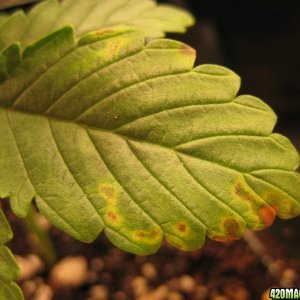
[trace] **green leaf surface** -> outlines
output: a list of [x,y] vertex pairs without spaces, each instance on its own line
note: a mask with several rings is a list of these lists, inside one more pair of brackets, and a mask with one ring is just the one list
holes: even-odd
[[300,214],[300,176],[295,171],[299,163],[298,153],[288,139],[272,131],[276,121],[275,113],[258,98],[247,95],[237,96],[241,80],[236,74],[223,67],[212,65],[193,66],[195,58],[194,50],[182,43],[169,40],[156,40],[145,45],[143,32],[127,30],[87,35],[75,43],[71,28],[65,28],[43,39],[25,50],[21,63],[0,86],[0,168],[3,174],[0,178],[0,195],[10,196],[13,212],[24,217],[34,196],[39,210],[54,224],[76,238],[85,241],[93,241],[103,229],[112,243],[129,252],[147,254],[157,251],[164,236],[168,242],[183,250],[193,250],[202,246],[206,236],[219,241],[227,241],[240,238],[247,227],[253,230],[261,230],[272,223],[276,214],[281,218],[290,218]]
[[0,300],[23,300],[24,298],[24,297],[20,288],[16,283],[12,282],[8,283],[0,279]]
[[19,273],[19,269],[17,265],[14,257],[10,250],[3,245],[12,239],[13,235],[10,227],[3,212],[0,207],[0,300],[6,300],[10,299],[15,300],[20,300],[24,299],[21,291],[17,284],[13,282],[17,278]]
[[0,16],[0,49],[8,46],[14,42],[20,42],[23,48],[38,40],[44,36],[61,28],[66,25],[73,26],[77,36],[91,31],[123,25],[140,28],[145,31],[147,37],[152,38],[163,37],[166,32],[185,32],[187,26],[191,26],[194,21],[190,14],[178,8],[169,5],[157,4],[151,0],[91,0],[87,1],[77,0],[67,0],[61,3],[56,0],[48,0],[36,5],[27,15],[22,11],[18,11],[12,14],[9,18]]
[[14,257],[10,250],[5,246],[0,246],[0,263],[1,261],[0,268],[0,279],[6,282],[10,282],[16,279],[19,273],[19,270]]
[[0,83],[4,80],[6,79],[7,75],[13,71],[19,64],[21,62],[20,49],[18,44],[11,44],[10,46],[2,51],[0,51]]
[[0,208],[0,233],[1,231],[0,240],[0,245],[4,245],[5,244],[12,239],[13,235],[13,234],[10,227],[2,210]]
[[8,15],[4,13],[0,13],[0,24],[5,21],[8,17]]

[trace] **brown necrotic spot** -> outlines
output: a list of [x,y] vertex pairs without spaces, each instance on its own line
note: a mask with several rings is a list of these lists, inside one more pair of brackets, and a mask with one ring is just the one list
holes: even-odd
[[111,221],[111,222],[115,223],[117,221],[117,217],[116,214],[111,211],[108,212],[108,217]]
[[150,234],[151,238],[157,238],[161,236],[161,234],[160,230],[156,229],[155,229],[151,231]]
[[182,223],[178,223],[176,226],[178,230],[182,233],[186,233],[188,228],[187,229],[187,225],[186,224],[181,222]]
[[226,218],[223,223],[223,228],[226,235],[222,236],[220,235],[216,235],[211,238],[212,239],[216,241],[223,242],[227,242],[240,239],[241,235],[241,230],[239,222],[237,220],[229,218]]
[[152,229],[154,230],[138,230],[133,232],[133,238],[136,240],[142,241],[143,243],[152,244],[157,244],[160,240],[162,236],[161,231],[156,229]]
[[240,236],[240,226],[238,222],[234,219],[226,219],[223,224],[224,228],[227,233],[228,236],[234,239],[238,239]]
[[234,193],[235,191],[235,195],[244,200],[251,202],[255,202],[255,199],[253,195],[248,191],[245,188],[241,183],[237,183],[235,186]]
[[146,234],[144,232],[140,231],[141,232],[136,232],[135,234],[136,238],[141,239],[145,238],[146,236]]
[[195,54],[195,50],[191,47],[186,44],[182,44],[180,48],[182,54],[186,55],[190,55],[194,56]]
[[109,184],[101,184],[99,187],[99,191],[102,196],[108,200],[110,200],[111,201],[116,199],[116,189],[113,185]]

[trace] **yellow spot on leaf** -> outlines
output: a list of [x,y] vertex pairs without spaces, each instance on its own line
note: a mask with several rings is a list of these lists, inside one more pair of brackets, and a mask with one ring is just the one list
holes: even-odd
[[183,234],[186,235],[188,231],[188,227],[186,223],[184,222],[180,222],[176,224],[176,229],[181,233],[179,234]]
[[[240,199],[249,203],[254,213],[259,217],[260,221],[260,226],[257,227],[257,229],[262,229],[261,225],[264,228],[272,224],[276,215],[277,209],[277,205],[273,205],[264,197],[259,198],[247,185],[246,183],[241,182],[237,182],[235,186],[234,187],[234,194]],[[268,204],[264,203],[267,202]]]
[[241,227],[238,221],[234,219],[230,218],[225,218],[222,225],[223,227],[224,235],[214,235],[210,238],[216,241],[223,242],[227,242],[240,239],[241,236],[243,232],[242,233]]
[[250,202],[251,205],[256,202],[255,196],[240,182],[239,182],[235,185],[234,190],[234,192],[236,196],[243,200]]
[[136,232],[135,235],[136,238],[139,239],[144,239],[146,236],[145,232],[141,231],[140,232]]
[[237,239],[240,238],[242,232],[241,231],[241,227],[238,221],[234,219],[230,218],[226,218],[223,224],[225,232],[227,233],[227,235],[233,239]]
[[118,219],[115,213],[111,211],[109,211],[107,215],[110,220],[112,223],[116,223]]
[[152,230],[139,230],[134,232],[133,234],[133,238],[136,240],[142,240],[147,243],[151,244],[155,244],[162,239],[162,232],[158,229],[154,229]]
[[116,188],[113,184],[105,183],[104,183],[99,185],[99,192],[101,196],[105,198],[105,199],[109,201],[113,201],[116,200],[117,196],[117,192]]
[[95,31],[96,36],[97,35],[101,35],[112,34],[116,31],[109,29],[103,29],[101,30],[102,29]]

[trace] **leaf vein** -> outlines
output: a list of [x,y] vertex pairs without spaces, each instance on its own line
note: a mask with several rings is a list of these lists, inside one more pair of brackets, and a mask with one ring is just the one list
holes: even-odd
[[83,194],[85,199],[88,200],[101,219],[103,223],[104,223],[103,219],[94,203],[85,192],[79,183],[76,177],[71,170],[59,146],[54,133],[53,128],[50,121],[47,118],[51,135],[54,142],[57,150],[65,165],[67,169],[69,174],[71,175],[74,180],[76,184],[79,188]]
[[193,213],[193,212],[181,199],[164,184],[163,183],[161,180],[156,177],[155,176],[153,173],[139,157],[137,153],[133,150],[133,148],[130,144],[130,143],[127,139],[125,140],[128,146],[132,153],[141,164],[147,171],[151,176],[153,178],[158,182],[163,189],[167,191],[170,195],[176,199],[178,203],[184,207],[202,226],[206,226],[207,227],[199,217]]
[[[125,59],[127,59],[141,52],[143,50],[139,50],[134,52],[129,55],[123,56],[118,59],[111,62],[100,67],[87,74],[78,81],[76,82],[66,90],[57,98],[48,106],[44,112],[44,114],[47,114],[52,109],[54,105],[58,105],[57,104],[61,98],[72,91],[72,90],[80,84],[82,84],[82,83],[93,75],[102,70],[110,66],[120,62]],[[86,46],[81,46],[84,47],[89,45],[84,45]]]
[[18,153],[23,165],[25,171],[27,175],[31,186],[36,194],[37,194],[35,187],[32,182],[28,169],[22,154],[20,150],[20,146],[18,142],[18,140],[12,126],[11,121],[9,116],[9,112],[6,111],[6,115],[9,127],[11,131],[13,137],[15,141],[15,143],[17,147]]
[[93,144],[100,158],[115,180],[121,185],[123,189],[126,193],[139,208],[150,218],[153,222],[154,223],[162,229],[160,224],[156,221],[153,218],[149,212],[145,210],[131,194],[120,182],[120,181],[116,176],[112,170],[112,169],[105,158],[104,160],[103,154],[100,153],[94,142],[93,138],[87,129],[87,132],[92,144]]
[[183,71],[179,72],[171,74],[165,74],[152,76],[148,77],[143,80],[139,81],[129,82],[131,83],[123,86],[122,87],[122,88],[116,90],[111,93],[90,106],[73,119],[71,120],[74,121],[79,121],[88,111],[93,109],[93,108],[101,103],[102,103],[109,98],[117,94],[117,93],[124,92],[124,91],[133,87],[139,86],[141,84],[147,84],[148,82],[149,81],[162,78],[177,76],[180,74],[184,74],[189,72],[186,71]]
[[243,219],[246,224],[250,222],[248,222],[246,221],[242,215],[233,208],[229,204],[225,202],[208,189],[207,187],[203,185],[203,183],[199,181],[190,169],[185,163],[178,153],[176,153],[177,156],[180,161],[181,161],[182,165],[186,171],[200,187],[204,190],[210,195],[221,203],[228,209],[235,214],[236,214]]

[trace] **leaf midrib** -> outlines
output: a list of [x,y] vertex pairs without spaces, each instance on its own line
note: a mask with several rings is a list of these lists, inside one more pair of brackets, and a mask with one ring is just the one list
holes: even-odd
[[[10,111],[24,114],[29,115],[35,117],[43,117],[47,119],[59,122],[66,123],[78,126],[85,129],[86,131],[91,130],[100,131],[108,133],[113,134],[122,138],[123,139],[151,145],[160,147],[168,150],[177,153],[208,162],[215,164],[219,166],[245,174],[251,174],[251,172],[258,171],[262,169],[256,169],[248,171],[248,172],[244,170],[236,168],[223,164],[213,161],[204,159],[198,156],[190,154],[175,148],[180,145],[172,146],[167,146],[162,144],[140,139],[138,138],[116,132],[115,129],[106,129],[101,127],[97,127],[89,125],[83,123],[75,122],[72,120],[68,120],[57,117],[47,115],[37,114],[10,107],[0,106],[0,108],[6,111]],[[274,138],[273,140],[270,135],[265,135],[239,134],[233,134],[231,135],[222,134],[218,135],[205,136],[195,140],[202,140],[202,139],[226,136],[240,136],[251,137],[266,138],[270,138],[280,146],[285,149],[290,150],[290,149],[277,142]],[[291,171],[288,169],[272,168],[272,170]],[[198,106],[203,104],[197,105],[187,105],[190,106]],[[226,103],[221,103],[221,105],[230,103],[232,102]],[[189,143],[194,141],[188,141]]]
[[[241,171],[229,166],[225,165],[212,161],[207,160],[193,155],[187,154],[172,147],[167,147],[167,146],[138,139],[132,137],[117,133],[111,130],[89,126],[87,125],[49,116],[41,116],[48,119],[50,127],[51,129],[50,120],[61,122],[64,122],[78,126],[84,129],[91,140],[91,142],[94,146],[93,140],[91,139],[89,131],[91,130],[100,131],[116,135],[120,137],[125,140],[131,150],[132,150],[129,144],[130,141],[134,141],[142,143],[156,146],[161,147],[170,151],[174,151],[179,159],[181,160],[180,155],[191,157],[217,165],[232,170],[240,172],[244,178],[245,174],[256,177],[250,173],[257,170],[254,170],[247,172]],[[138,247],[143,250],[140,246],[133,241],[129,236],[125,235],[120,232],[115,230],[104,221],[102,216],[97,210],[93,202],[85,192],[77,181],[70,169],[67,163],[65,163],[70,173],[81,190],[96,212],[100,217],[103,223],[103,225],[124,238]],[[161,186],[169,192],[171,196],[175,197],[180,204],[184,206],[195,219],[206,228],[209,228],[205,221],[201,220],[198,216],[193,213],[191,209],[187,207],[185,203],[176,195],[172,192],[158,179],[149,170],[141,161],[135,153],[134,151],[133,153],[151,175],[151,176],[158,181]],[[196,179],[193,174],[191,174],[189,168],[188,170],[184,164],[184,167],[188,173],[192,176],[198,185],[202,188],[209,194],[216,198],[221,204],[225,206],[230,210],[237,214],[244,220],[246,224],[250,225],[250,223],[245,221],[245,219],[233,208],[228,204],[215,195],[205,186]],[[128,194],[132,200],[139,206],[141,210],[145,212],[148,216],[156,225],[160,227],[163,233],[169,233],[164,229],[161,226],[157,221],[153,219],[151,215],[141,207],[139,203],[133,198],[131,194]],[[37,116],[42,117],[39,115],[10,108],[1,108],[5,110],[26,114],[33,116]],[[68,226],[71,225],[62,218],[61,218]],[[258,196],[261,200],[268,205],[265,200]],[[259,179],[269,184],[271,184],[263,179]],[[104,159],[101,157],[102,161],[106,164]],[[54,136],[53,138],[55,143],[56,143]],[[125,192],[128,193],[128,192],[125,188]],[[78,231],[72,227],[73,230]],[[53,132],[51,131],[51,132],[53,136]],[[61,152],[59,151],[59,152],[61,156]],[[119,182],[117,178],[115,179]],[[285,190],[284,192],[288,194]],[[11,126],[12,132],[13,130]],[[111,173],[113,176],[115,175]]]

